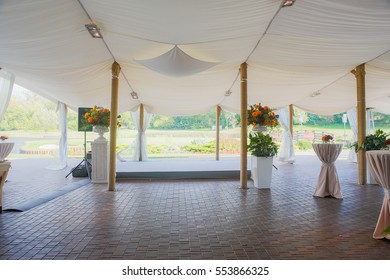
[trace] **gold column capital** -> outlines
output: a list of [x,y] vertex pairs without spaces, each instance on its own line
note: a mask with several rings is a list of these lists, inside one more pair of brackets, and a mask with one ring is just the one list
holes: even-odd
[[115,61],[114,62],[112,65],[112,78],[118,78],[121,70],[120,64]]
[[354,77],[363,76],[366,74],[365,69],[365,64],[362,64],[358,66],[354,69],[350,72],[356,76]]
[[247,63],[245,62],[240,65],[240,70],[241,82],[247,81]]

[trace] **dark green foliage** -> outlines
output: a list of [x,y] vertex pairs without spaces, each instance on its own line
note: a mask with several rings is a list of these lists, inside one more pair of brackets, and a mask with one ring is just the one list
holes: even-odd
[[[167,116],[153,115],[152,122],[151,120],[150,128],[154,129],[167,130],[187,130],[206,129],[210,129],[215,126],[216,120],[216,110],[211,110],[207,113],[198,115],[190,116]],[[227,111],[222,111],[220,121],[220,125],[224,128],[232,128],[236,127],[239,122],[239,118],[238,115]]]
[[385,141],[386,143],[387,138],[390,134],[386,133],[385,134],[382,130],[378,129],[374,134],[367,135],[363,143],[359,146],[357,142],[353,143],[351,147],[354,147],[356,152],[360,150],[370,151],[371,150],[380,150],[386,147]]
[[248,151],[252,153],[250,154],[259,157],[272,157],[276,155],[278,151],[278,147],[270,135],[261,133],[259,132],[252,132],[249,134],[249,138]]

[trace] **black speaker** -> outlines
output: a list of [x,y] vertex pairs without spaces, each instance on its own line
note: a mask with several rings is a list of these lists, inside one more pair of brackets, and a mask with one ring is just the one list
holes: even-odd
[[90,123],[88,123],[86,119],[84,117],[85,113],[89,112],[92,108],[83,107],[79,107],[81,108],[78,108],[78,131],[92,131],[93,127]]

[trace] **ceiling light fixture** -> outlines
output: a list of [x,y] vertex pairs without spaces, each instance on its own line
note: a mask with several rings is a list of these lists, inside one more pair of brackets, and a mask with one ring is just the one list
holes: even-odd
[[320,95],[322,93],[319,92],[315,92],[311,94],[311,97],[316,97]]
[[96,24],[92,23],[88,24],[85,24],[85,26],[89,32],[90,34],[93,38],[103,38],[102,33],[101,35],[100,29]]
[[295,0],[284,0],[282,6],[283,7],[288,7],[292,6],[295,2]]
[[133,91],[132,93],[131,91],[131,95],[133,99],[138,99],[138,97],[137,93]]

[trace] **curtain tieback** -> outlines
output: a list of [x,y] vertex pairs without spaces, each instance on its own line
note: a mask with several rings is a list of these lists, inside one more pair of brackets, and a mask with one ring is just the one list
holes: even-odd
[[390,199],[390,189],[384,188],[384,198],[386,199]]
[[333,167],[334,166],[334,162],[330,163],[327,163],[323,162],[322,165],[324,167]]

